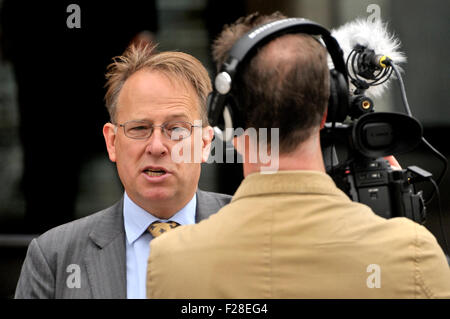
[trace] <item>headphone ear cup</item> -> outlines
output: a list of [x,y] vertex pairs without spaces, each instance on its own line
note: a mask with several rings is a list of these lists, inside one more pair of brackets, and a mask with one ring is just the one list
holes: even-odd
[[209,125],[213,127],[218,126],[219,124],[221,115],[223,111],[223,105],[221,105],[222,99],[220,99],[219,94],[215,91],[213,90],[208,94],[207,99],[207,113]]
[[221,130],[225,129],[226,124],[224,120],[224,113],[226,107],[228,109],[229,117],[231,121],[233,128],[244,127],[244,122],[235,102],[235,100],[231,94],[227,94],[223,95],[214,90],[208,95],[207,100],[207,112],[209,124],[213,127],[217,127]]
[[328,108],[327,118],[326,122],[343,122],[348,114],[349,110],[349,92],[347,83],[343,75],[334,69],[330,71],[330,95],[329,99]]
[[229,94],[226,101],[226,104],[230,112],[234,129],[238,128],[242,128],[245,129],[243,120],[242,115],[243,111],[239,110],[235,99],[233,95]]
[[234,101],[228,94],[224,95],[220,94],[213,90],[207,97],[207,108],[209,125],[213,126],[215,136],[226,142],[230,141],[233,135],[233,131],[232,129],[236,126],[234,122],[234,114],[239,114],[234,106]]

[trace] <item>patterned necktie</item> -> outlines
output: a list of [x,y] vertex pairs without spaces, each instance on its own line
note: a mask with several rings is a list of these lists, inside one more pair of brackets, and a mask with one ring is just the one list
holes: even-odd
[[156,238],[161,235],[181,225],[176,222],[172,221],[167,222],[155,221],[148,228],[148,230],[153,237]]

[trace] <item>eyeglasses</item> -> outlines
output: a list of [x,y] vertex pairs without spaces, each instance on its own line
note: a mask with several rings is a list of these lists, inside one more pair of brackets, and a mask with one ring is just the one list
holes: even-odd
[[184,139],[188,137],[192,134],[192,127],[202,127],[200,126],[195,126],[188,122],[180,121],[168,122],[161,125],[153,125],[148,121],[144,120],[138,121],[134,120],[130,121],[118,125],[121,127],[123,127],[125,136],[134,139],[146,139],[151,136],[155,127],[160,127],[164,135],[168,138],[172,140],[178,141]]

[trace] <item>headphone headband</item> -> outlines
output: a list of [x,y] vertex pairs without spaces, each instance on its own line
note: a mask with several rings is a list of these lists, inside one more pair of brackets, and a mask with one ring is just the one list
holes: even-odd
[[303,18],[288,18],[267,23],[249,31],[234,44],[230,51],[226,62],[222,65],[221,72],[227,72],[230,76],[232,81],[236,72],[237,66],[247,58],[252,50],[263,45],[271,40],[284,34],[303,33],[313,35],[320,35],[322,38],[332,59],[335,69],[341,73],[347,78],[347,71],[345,63],[343,59],[343,52],[336,40],[327,29],[316,23]]
[[[303,33],[313,35],[320,35],[331,57],[335,70],[331,77],[339,77],[338,82],[340,87],[337,94],[332,92],[332,95],[338,95],[342,97],[348,94],[348,78],[346,64],[343,57],[343,52],[336,40],[327,29],[316,23],[303,18],[288,18],[270,22],[257,27],[249,31],[234,44],[229,53],[228,57],[221,67],[219,72],[214,81],[214,90],[208,99],[208,112],[211,125],[217,125],[218,121],[225,107],[227,96],[231,90],[231,85],[240,65],[251,56],[255,49],[262,46],[273,39],[282,35],[287,34]],[[336,107],[333,106],[332,114],[337,114]],[[334,104],[340,104],[336,100]],[[340,112],[342,115],[346,112]],[[329,80],[335,81],[333,78]]]

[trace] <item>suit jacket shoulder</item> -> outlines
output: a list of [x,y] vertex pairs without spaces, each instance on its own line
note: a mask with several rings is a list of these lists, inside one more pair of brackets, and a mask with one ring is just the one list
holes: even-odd
[[207,218],[211,215],[215,213],[231,201],[232,196],[218,193],[199,190],[197,192],[197,198],[196,221],[197,223],[202,220]]
[[[35,239],[30,243],[16,290],[15,298],[104,298],[125,297],[125,239],[123,225],[123,199],[109,208],[69,223],[54,228]],[[115,277],[112,281],[111,276]]]

